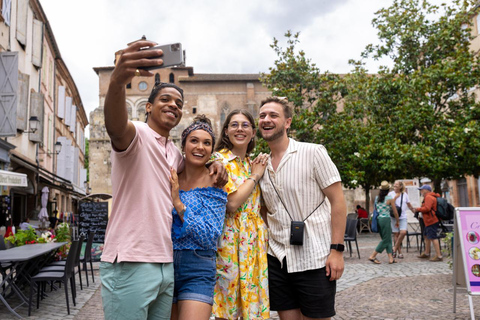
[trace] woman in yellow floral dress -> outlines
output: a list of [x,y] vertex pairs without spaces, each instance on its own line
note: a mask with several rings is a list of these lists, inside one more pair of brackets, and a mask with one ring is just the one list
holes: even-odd
[[248,156],[255,146],[255,123],[253,117],[248,111],[236,109],[230,113],[222,127],[221,138],[216,147],[215,157],[222,160],[234,185],[234,190],[226,190],[228,194],[227,211],[224,224],[223,232],[219,239],[217,254],[217,278],[214,295],[213,313],[217,319],[266,319],[270,318],[269,311],[268,274],[267,251],[267,228],[260,214],[260,189],[257,183],[263,175],[266,165],[266,155],[260,155],[253,162]]

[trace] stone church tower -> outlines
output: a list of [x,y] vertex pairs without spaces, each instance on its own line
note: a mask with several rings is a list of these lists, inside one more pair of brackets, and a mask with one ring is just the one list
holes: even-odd
[[[171,131],[171,139],[179,146],[182,131],[192,120],[197,114],[204,114],[211,119],[217,137],[224,121],[229,112],[235,109],[248,109],[256,118],[260,102],[272,94],[259,82],[259,74],[195,74],[192,67],[175,67],[155,70],[155,77],[134,77],[131,83],[127,85],[126,100],[130,120],[145,121],[145,106],[156,79],[165,82],[175,83],[184,90],[184,98],[183,117],[178,126]],[[99,67],[94,69],[99,77],[99,107],[90,113],[90,136],[89,155],[90,185],[93,193],[106,193],[111,194],[111,181],[110,177],[111,167],[110,159],[111,147],[110,140],[105,129],[103,113],[104,101],[113,67]]]

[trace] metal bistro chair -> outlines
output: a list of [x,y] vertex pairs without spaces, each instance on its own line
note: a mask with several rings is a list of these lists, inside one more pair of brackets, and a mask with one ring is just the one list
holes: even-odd
[[[75,267],[78,267],[80,286],[81,290],[83,290],[82,278],[81,273],[81,266],[80,259],[81,249],[84,241],[84,237],[82,236],[81,236],[78,241],[79,241],[79,248],[77,252],[74,264]],[[40,272],[61,271],[62,271],[66,263],[66,260],[62,260],[60,261],[56,261],[51,263],[47,266],[41,269],[40,268]]]
[[95,234],[95,232],[90,232],[88,238],[85,249],[84,255],[80,257],[80,261],[83,265],[83,269],[85,270],[86,279],[87,283],[87,287],[89,286],[87,262],[91,263],[90,264],[91,273],[92,277],[92,281],[95,282],[94,278],[93,265],[93,260],[91,252],[92,248],[93,241]]
[[348,243],[348,247],[350,252],[350,257],[352,257],[352,247],[351,242],[354,241],[356,245],[359,260],[360,258],[360,254],[357,239],[357,228],[356,230],[357,220],[355,219],[347,219],[346,224],[346,230],[344,238],[344,243]]
[[30,291],[28,312],[28,316],[32,315],[31,314],[31,309],[33,294],[33,290],[35,285],[37,284],[37,310],[39,307],[40,293],[42,290],[42,297],[43,295],[43,291],[45,287],[45,283],[51,281],[60,281],[64,283],[66,301],[68,314],[70,314],[70,310],[68,296],[68,282],[70,281],[73,304],[76,305],[75,298],[75,261],[77,253],[77,250],[79,250],[79,241],[73,241],[71,245],[63,271],[41,272],[31,278],[30,285]]

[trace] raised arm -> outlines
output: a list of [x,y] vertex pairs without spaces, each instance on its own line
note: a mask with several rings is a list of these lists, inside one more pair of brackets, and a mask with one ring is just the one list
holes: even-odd
[[[250,177],[249,177],[240,185],[236,191],[229,194],[227,200],[228,198],[227,207],[227,212],[235,212],[248,198],[257,186],[258,182],[262,177],[264,173],[266,166],[267,160],[263,161],[257,161],[252,162],[251,171]],[[259,157],[264,157],[269,155],[260,154]]]
[[155,75],[149,71],[137,69],[138,67],[160,65],[164,62],[160,59],[148,59],[148,58],[162,55],[162,50],[150,50],[138,51],[144,47],[150,47],[157,44],[150,41],[138,41],[121,51],[116,60],[116,64],[111,76],[110,81],[105,100],[104,109],[105,125],[113,146],[118,150],[126,150],[135,136],[135,127],[128,119],[128,113],[126,105],[126,93],[125,88],[135,75],[148,76]]

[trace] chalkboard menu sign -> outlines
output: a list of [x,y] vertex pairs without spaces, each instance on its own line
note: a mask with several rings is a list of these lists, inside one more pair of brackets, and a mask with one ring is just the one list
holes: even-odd
[[95,232],[93,243],[104,243],[105,234],[108,221],[108,202],[80,202],[79,207],[79,235],[83,235],[86,239],[89,232]]

